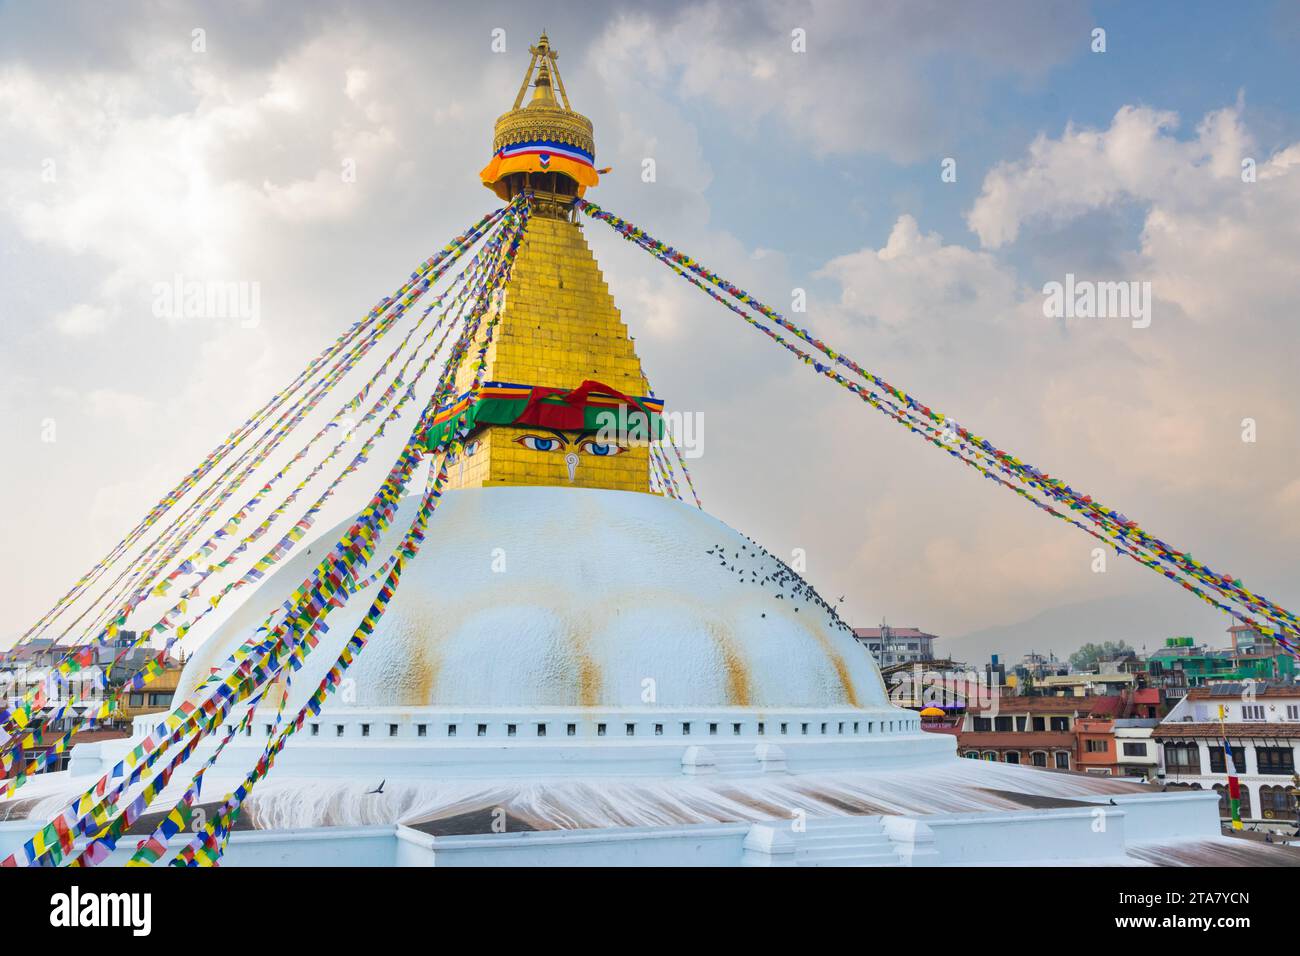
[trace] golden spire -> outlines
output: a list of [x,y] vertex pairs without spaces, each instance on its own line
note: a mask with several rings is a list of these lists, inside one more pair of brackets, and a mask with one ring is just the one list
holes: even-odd
[[[537,195],[556,197],[562,207],[600,180],[594,165],[595,142],[591,120],[572,109],[557,62],[559,54],[552,48],[544,31],[535,45],[529,47],[531,58],[512,108],[497,119],[494,131],[493,158],[480,174],[482,182],[504,199],[510,199],[521,190],[530,189]],[[522,105],[530,84],[534,94],[526,106]]]
[[558,108],[559,104],[556,101],[552,92],[549,67],[544,59],[537,71],[537,77],[534,84],[534,94],[529,105],[530,109],[539,107],[548,108]]
[[[480,177],[505,200],[527,191],[533,195],[532,212],[507,285],[491,340],[482,329],[472,349],[483,348],[483,369],[463,365],[455,384],[457,398],[435,413],[430,440],[468,426],[463,453],[452,461],[448,489],[506,485],[538,485],[650,492],[650,448],[646,440],[661,433],[663,400],[652,397],[633,342],[579,226],[569,218],[574,197],[597,182],[591,121],[572,110],[546,33],[530,49],[532,57],[512,109],[497,119],[493,158]],[[472,406],[467,404],[476,375],[482,378]],[[530,84],[535,89],[527,106],[522,106]]]

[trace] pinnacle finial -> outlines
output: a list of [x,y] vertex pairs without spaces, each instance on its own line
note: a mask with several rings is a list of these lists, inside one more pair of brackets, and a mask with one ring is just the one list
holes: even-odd
[[547,59],[543,59],[537,69],[536,79],[534,83],[534,93],[529,107],[541,107],[556,108],[558,104],[555,99],[552,88],[551,75]]
[[[494,159],[481,173],[482,181],[504,199],[512,198],[520,183],[507,179],[516,174],[558,174],[561,180],[576,182],[577,195],[599,181],[594,165],[595,146],[591,120],[572,109],[558,65],[558,53],[551,47],[548,35],[543,30],[536,44],[529,46],[530,58],[512,108],[499,117],[494,128],[493,148]],[[526,104],[524,100],[531,85],[534,91]],[[561,191],[560,196],[573,194]]]

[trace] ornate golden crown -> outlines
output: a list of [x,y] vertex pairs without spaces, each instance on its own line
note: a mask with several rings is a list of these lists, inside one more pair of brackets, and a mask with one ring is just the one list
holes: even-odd
[[[513,107],[497,119],[494,129],[493,152],[497,152],[505,146],[517,143],[538,140],[547,140],[574,146],[594,156],[595,148],[592,123],[588,118],[572,110],[556,62],[558,54],[550,48],[547,35],[543,31],[537,45],[529,47],[532,57]],[[528,105],[521,108],[524,96],[535,72],[534,94]],[[563,105],[557,101],[552,86],[552,75]]]

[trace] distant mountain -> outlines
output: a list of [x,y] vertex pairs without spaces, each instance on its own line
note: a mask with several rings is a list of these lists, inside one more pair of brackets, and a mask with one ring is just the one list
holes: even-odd
[[1084,643],[1122,640],[1139,651],[1153,651],[1163,646],[1166,637],[1189,635],[1211,646],[1228,646],[1227,628],[1233,622],[1229,617],[1171,587],[1149,594],[1100,599],[1052,608],[1019,622],[987,628],[936,642],[935,653],[971,664],[984,665],[995,652],[1003,663],[1016,663],[1027,652],[1054,653],[1064,660]]

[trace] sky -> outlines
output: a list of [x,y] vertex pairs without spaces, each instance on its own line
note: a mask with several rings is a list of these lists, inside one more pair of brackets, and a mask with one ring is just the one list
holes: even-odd
[[[495,204],[475,175],[489,156],[492,121],[513,102],[532,41],[547,29],[573,105],[595,123],[598,165],[614,169],[588,197],[686,252],[784,312],[804,289],[807,312],[790,316],[895,385],[1285,606],[1300,605],[1300,402],[1294,387],[1300,278],[1300,3],[780,2],[474,4],[245,2],[0,4],[0,419],[7,546],[0,552],[0,644],[16,638],[230,430],[427,257]],[[975,476],[803,367],[606,228],[584,227],[658,394],[703,423],[703,441],[690,466],[707,510],[779,554],[807,553],[807,576],[852,625],[911,624],[946,638],[941,648],[961,660],[1027,648],[1067,652],[1085,638],[1153,645],[1180,633],[1222,643],[1228,620],[1149,571],[1113,555],[1097,572],[1091,539]],[[257,285],[258,322],[156,315],[155,287],[176,277]],[[1149,324],[1123,317],[1047,317],[1044,286],[1067,279],[1150,284]],[[360,483],[334,516],[361,505],[373,484]]]

